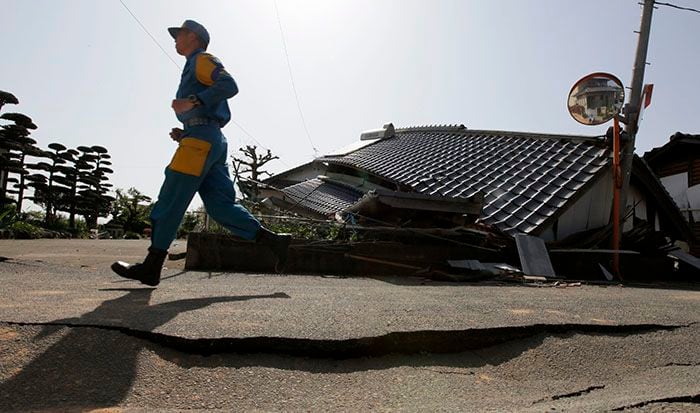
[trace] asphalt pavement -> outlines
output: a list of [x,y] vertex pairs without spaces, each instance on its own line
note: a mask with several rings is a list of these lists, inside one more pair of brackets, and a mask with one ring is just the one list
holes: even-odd
[[[0,282],[0,410],[82,410],[109,408],[137,411],[141,409],[300,410],[386,410],[603,411],[615,409],[685,411],[700,408],[700,290],[688,285],[552,287],[486,283],[461,284],[402,277],[375,278],[295,275],[186,272],[181,261],[167,261],[161,284],[155,289],[117,278],[108,268],[113,259],[132,260],[142,257],[148,244],[144,241],[70,240],[4,241],[0,241]],[[185,250],[182,242],[173,249]]]

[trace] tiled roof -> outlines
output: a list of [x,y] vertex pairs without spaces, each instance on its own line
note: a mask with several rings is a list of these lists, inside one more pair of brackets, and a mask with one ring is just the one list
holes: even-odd
[[648,162],[655,162],[666,157],[677,161],[677,153],[683,153],[688,154],[687,147],[686,145],[696,145],[700,144],[700,135],[694,135],[677,132],[669,138],[669,142],[660,147],[656,147],[644,154],[644,159]]
[[362,191],[355,189],[348,185],[319,178],[315,178],[283,189],[284,194],[289,197],[288,202],[311,210],[322,215],[326,216],[345,209],[351,206],[365,194]]
[[319,161],[359,168],[421,193],[465,198],[483,192],[485,199],[481,222],[492,224],[507,232],[536,233],[549,218],[555,216],[575,195],[586,184],[593,181],[608,163],[609,152],[592,138],[510,132],[469,130],[463,127],[440,126],[398,129],[394,138],[380,140],[373,144],[343,156],[320,158]]

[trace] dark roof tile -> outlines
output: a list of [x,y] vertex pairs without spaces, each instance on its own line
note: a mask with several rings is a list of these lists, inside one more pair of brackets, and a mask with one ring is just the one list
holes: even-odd
[[486,131],[439,127],[435,128],[397,129],[395,136],[360,149],[343,156],[320,158],[321,161],[358,168],[413,189],[417,192],[455,197],[468,197],[481,192],[486,196],[481,221],[511,232],[531,232],[555,214],[572,198],[574,193],[595,177],[609,161],[609,152],[604,148],[597,146],[594,140],[585,138],[510,132]]
[[294,205],[306,208],[323,215],[329,215],[349,207],[354,204],[357,200],[363,196],[363,192],[344,184],[316,178],[283,189],[283,191],[288,198],[288,202]]

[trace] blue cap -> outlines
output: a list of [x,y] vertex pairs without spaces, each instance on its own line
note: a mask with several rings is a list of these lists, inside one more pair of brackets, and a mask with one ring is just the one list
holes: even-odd
[[193,20],[185,20],[181,27],[173,27],[167,28],[172,37],[175,38],[181,29],[186,29],[196,34],[204,44],[205,48],[208,46],[210,39],[209,33],[204,26]]

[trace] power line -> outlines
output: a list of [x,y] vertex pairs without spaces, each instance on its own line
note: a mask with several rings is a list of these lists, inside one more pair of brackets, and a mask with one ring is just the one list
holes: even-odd
[[670,3],[660,2],[654,2],[655,5],[659,5],[666,6],[677,9],[685,11],[689,11],[697,13],[700,13],[700,10],[676,5]]
[[[122,0],[118,0],[122,5],[128,12],[143,30],[153,41],[160,49],[167,58],[180,70],[182,70],[182,68],[170,55],[161,45],[157,40],[141,22],[137,17],[128,7]],[[263,149],[270,150],[270,149],[261,144],[255,137],[246,130],[236,121],[232,119],[232,123],[240,129],[243,133],[249,137]],[[280,160],[285,166],[290,167],[288,164],[280,159]]]
[[291,84],[300,116],[305,132],[313,150],[315,156],[318,156],[319,151],[315,146],[311,138],[305,119],[301,106],[297,90],[295,84],[290,60],[286,43],[285,36],[278,7],[277,0],[273,0],[274,5],[276,13],[278,23],[281,35],[282,43],[287,63],[290,79]]
[[[267,150],[271,149],[267,148],[263,145],[251,134],[246,130],[239,124],[234,120],[230,120],[245,134],[250,138],[262,148]],[[278,158],[279,161],[286,166],[286,167],[291,168],[291,166],[280,158]]]
[[144,31],[154,42],[160,49],[170,60],[179,70],[182,70],[181,66],[171,57],[156,39],[147,29],[136,16],[128,7],[122,0],[118,0],[122,5]]

